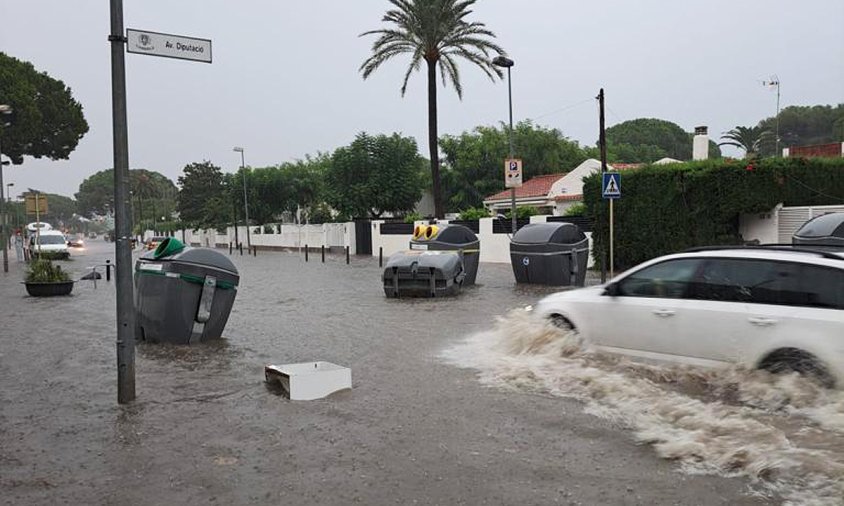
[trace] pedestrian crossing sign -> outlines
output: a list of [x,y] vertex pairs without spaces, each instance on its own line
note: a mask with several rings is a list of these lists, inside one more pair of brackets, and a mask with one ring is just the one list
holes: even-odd
[[620,174],[613,172],[603,172],[602,187],[602,197],[605,199],[617,199],[621,197]]

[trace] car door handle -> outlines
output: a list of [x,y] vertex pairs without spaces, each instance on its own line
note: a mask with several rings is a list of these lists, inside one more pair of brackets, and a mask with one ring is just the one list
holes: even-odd
[[653,310],[652,313],[658,316],[663,317],[667,317],[675,315],[675,311],[671,310],[659,309],[657,310]]
[[765,318],[759,317],[749,317],[748,320],[751,323],[758,326],[769,326],[773,325],[777,323],[776,319]]

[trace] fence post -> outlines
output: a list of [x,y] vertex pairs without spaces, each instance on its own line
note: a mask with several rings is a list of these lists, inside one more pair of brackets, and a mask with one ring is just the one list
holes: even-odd
[[111,281],[111,268],[112,266],[110,260],[106,260],[106,279],[107,281]]
[[323,244],[321,247],[321,258],[323,264],[325,261],[325,247]]

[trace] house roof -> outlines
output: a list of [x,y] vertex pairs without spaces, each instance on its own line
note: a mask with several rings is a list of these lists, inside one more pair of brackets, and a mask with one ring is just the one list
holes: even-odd
[[[567,174],[565,173],[557,173],[537,176],[525,181],[521,187],[516,188],[516,199],[522,198],[543,197],[547,196],[550,191],[553,184]],[[511,192],[510,188],[485,198],[486,201],[504,200],[510,198]]]

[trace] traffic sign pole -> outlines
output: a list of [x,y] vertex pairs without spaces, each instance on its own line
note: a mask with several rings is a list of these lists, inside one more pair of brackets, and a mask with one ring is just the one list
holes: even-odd
[[609,263],[610,279],[614,278],[614,217],[613,213],[614,199],[609,199],[609,228],[610,234],[609,257]]

